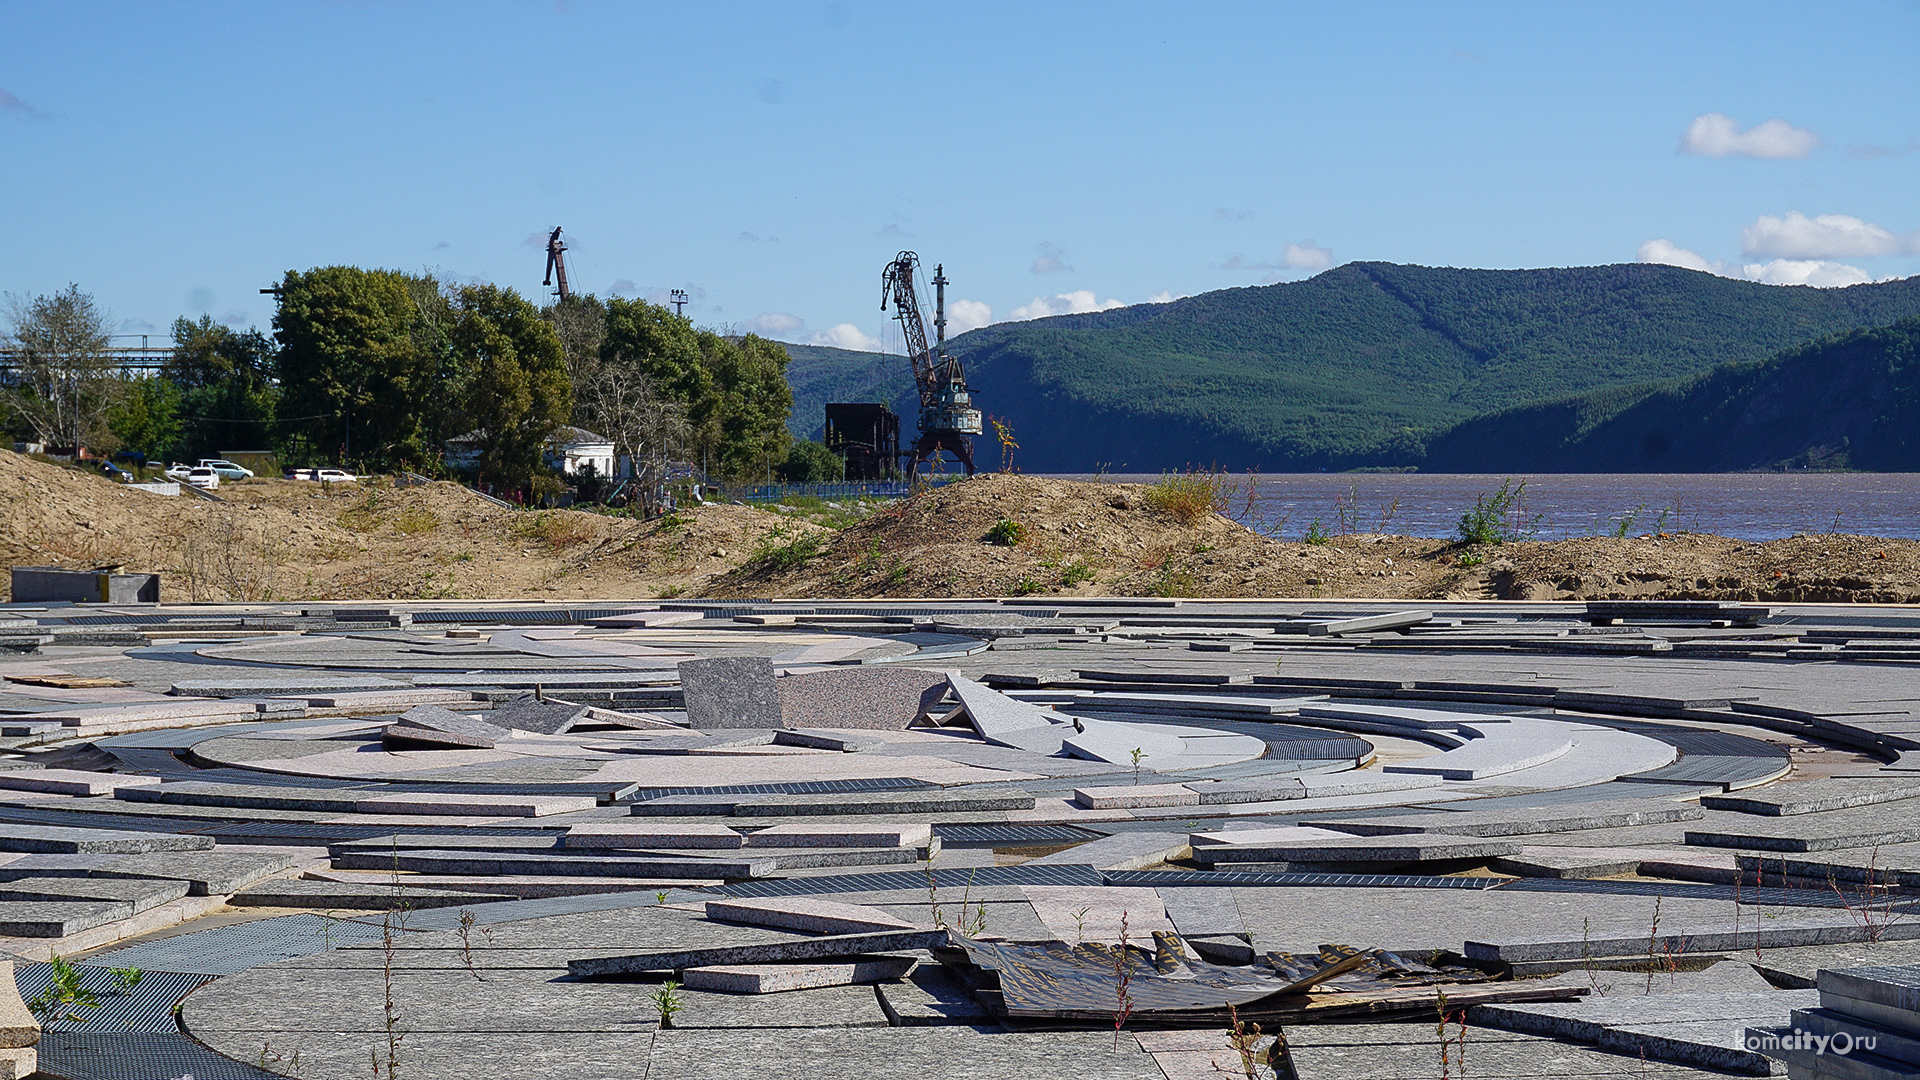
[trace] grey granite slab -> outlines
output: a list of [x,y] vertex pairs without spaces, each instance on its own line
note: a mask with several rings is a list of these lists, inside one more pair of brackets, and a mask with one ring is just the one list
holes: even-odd
[[1466,940],[1462,951],[1469,959],[1506,962],[1578,959],[1582,957],[1610,957],[1674,953],[1726,952],[1803,945],[1844,944],[1872,940],[1908,940],[1920,937],[1920,922],[1872,926],[1851,918],[1795,919],[1755,915],[1752,926],[1721,923],[1673,929],[1664,923],[1660,933],[1618,937],[1589,934],[1578,938]]
[[[1482,1080],[1537,1080],[1541,1077],[1623,1078],[1648,1076],[1657,1080],[1715,1080],[1725,1073],[1647,1060],[1583,1046],[1572,1046],[1551,1039],[1476,1041],[1470,1029],[1465,1053],[1467,1068],[1452,1067],[1452,1073]],[[1441,1075],[1439,1044],[1430,1024],[1426,1039],[1386,1045],[1306,1045],[1289,1049],[1297,1080],[1433,1080]]]
[[677,665],[685,699],[685,707],[689,726],[698,729],[733,728],[784,728],[781,702],[771,661],[765,657],[731,656],[685,661]]
[[107,853],[136,854],[161,851],[194,851],[210,849],[214,846],[213,838],[205,836],[32,825],[0,822],[0,851],[40,853]]
[[1792,1027],[1831,1040],[1840,1039],[1839,1045],[1855,1044],[1864,1037],[1873,1039],[1872,1052],[1877,1056],[1910,1066],[1920,1066],[1920,1037],[1911,1032],[1875,1024],[1836,1010],[1817,1008],[1793,1010],[1789,1022]]
[[91,870],[92,876],[100,878],[147,878],[180,880],[188,885],[190,895],[200,896],[229,894],[244,886],[292,867],[297,860],[293,854],[228,849],[199,852],[178,852],[161,855],[145,855],[113,860]]
[[1794,852],[1811,852],[1920,842],[1920,815],[1881,813],[1864,808],[1851,811],[1836,811],[1777,818],[1753,818],[1751,825],[1727,821],[1709,828],[1687,829],[1684,840],[1689,846],[1737,848]]
[[993,1028],[954,1024],[895,1028],[739,1029],[672,1029],[658,1033],[646,1074],[649,1080],[735,1080],[741,1061],[830,1062],[833,1074],[865,1080],[1031,1080],[1058,1077],[1080,1080],[1164,1080],[1153,1058],[1121,1039],[1117,1050],[1112,1032],[1057,1032],[1009,1033]]
[[922,964],[902,979],[876,987],[879,1004],[893,1027],[917,1027],[958,1024],[992,1024],[992,1018],[974,995],[949,972],[939,965]]
[[343,852],[333,858],[334,869],[396,870],[438,874],[491,875],[527,873],[545,876],[568,875],[692,879],[763,877],[777,868],[772,858],[659,858],[616,856],[600,853],[585,857],[503,851],[464,851],[453,849],[416,849],[382,854],[377,851]]
[[594,711],[588,706],[553,700],[542,700],[533,695],[527,695],[498,705],[489,713],[481,714],[486,721],[503,728],[552,735],[564,734]]
[[1507,836],[1609,829],[1701,819],[1704,815],[1700,807],[1665,799],[1604,800],[1551,807],[1485,811],[1472,811],[1470,801],[1462,811],[1360,818],[1306,819],[1299,824],[1363,835],[1427,833],[1478,836]]
[[931,711],[948,690],[946,673],[896,665],[881,666],[855,666],[784,676],[775,681],[786,728],[865,729],[904,729],[923,713]]
[[953,791],[935,790],[896,792],[856,792],[828,795],[763,795],[742,797],[732,804],[732,814],[737,817],[780,817],[819,814],[848,815],[885,814],[915,814],[969,811],[1031,810],[1036,803],[1033,794],[1013,789],[985,790],[962,789]]
[[347,883],[319,880],[276,879],[249,886],[234,894],[228,902],[234,906],[380,910],[457,907],[516,899],[509,895],[366,883]]
[[917,930],[819,937],[779,943],[636,954],[627,956],[584,959],[570,962],[567,969],[576,976],[596,976],[678,970],[688,967],[756,963],[777,963],[895,951],[923,949],[948,943],[946,930],[924,931]]
[[[1876,966],[1822,970],[1819,976],[1818,987],[1822,995],[1838,995],[1910,1014],[1920,1014],[1920,965],[1881,965]],[[1915,1015],[1910,1023],[1920,1029],[1920,1015]]]
[[135,913],[131,903],[106,901],[0,900],[0,936],[39,938],[64,938],[92,928],[131,918]]
[[1882,940],[1797,947],[1778,947],[1745,954],[1744,958],[1776,985],[1792,988],[1816,987],[1818,973],[1823,970],[1877,966],[1900,966],[1920,964],[1920,940],[1886,941]]
[[1404,629],[1430,621],[1433,617],[1433,612],[1422,610],[1407,611],[1335,620],[1309,622],[1305,628],[1308,635],[1315,636],[1335,636],[1376,631]]
[[1184,937],[1243,935],[1247,933],[1246,923],[1228,890],[1201,888],[1169,888],[1156,890],[1175,929]]
[[121,879],[53,877],[19,879],[0,885],[0,901],[41,901],[125,903],[136,913],[187,896],[188,886],[184,881],[148,879]]
[[1139,831],[1119,833],[1034,859],[1029,862],[1036,865],[1067,864],[1090,865],[1103,870],[1133,870],[1188,857],[1192,852],[1186,833],[1162,833]]
[[1236,863],[1275,862],[1372,862],[1395,863],[1461,859],[1481,859],[1518,854],[1521,845],[1509,840],[1412,834],[1396,836],[1366,836],[1272,844],[1218,844],[1194,849],[1194,860],[1205,864],[1226,867]]
[[512,734],[508,729],[486,721],[459,714],[438,705],[417,705],[401,715],[400,719],[386,729],[382,737],[385,743],[416,744],[461,748],[491,749],[499,741],[509,738]]
[[[1920,799],[1920,777],[1813,779],[1773,785],[1762,789],[1702,797],[1701,805],[1709,808],[1769,816],[1786,816],[1822,812],[1910,799]],[[1906,812],[1920,811],[1920,804],[1916,804]]]

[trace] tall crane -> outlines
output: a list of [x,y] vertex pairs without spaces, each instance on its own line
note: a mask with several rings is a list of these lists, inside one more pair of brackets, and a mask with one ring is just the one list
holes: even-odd
[[936,290],[935,343],[929,348],[916,287],[919,270],[917,253],[903,250],[883,269],[881,311],[886,311],[890,302],[901,326],[920,401],[919,433],[913,445],[908,477],[916,477],[922,459],[936,460],[941,449],[951,452],[964,467],[968,476],[975,474],[970,436],[982,433],[982,414],[973,406],[962,363],[945,351],[944,287],[947,283],[942,266],[937,264],[933,281]]
[[561,240],[561,227],[555,227],[551,232],[547,246],[547,270],[543,286],[553,287],[557,275],[558,282],[557,289],[559,298],[563,303],[572,296],[568,283],[563,253],[567,250],[566,244]]

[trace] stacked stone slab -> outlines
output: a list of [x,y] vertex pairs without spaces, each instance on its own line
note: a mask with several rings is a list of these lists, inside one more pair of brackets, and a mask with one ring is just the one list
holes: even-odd
[[40,1026],[21,998],[16,987],[13,960],[0,961],[0,1080],[20,1080],[36,1073],[38,1065],[36,1048],[41,1034]]
[[1819,1008],[1793,1010],[1790,1028],[1747,1029],[1747,1045],[1787,1063],[1787,1075],[1798,1080],[1905,1080],[1920,1075],[1920,966],[1884,966],[1818,971]]

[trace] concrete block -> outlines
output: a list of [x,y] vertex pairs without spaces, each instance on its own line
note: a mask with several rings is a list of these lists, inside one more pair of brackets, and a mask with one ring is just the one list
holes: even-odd
[[61,601],[122,604],[139,603],[157,603],[160,599],[160,575],[145,573],[122,573],[73,570],[56,567],[18,566],[11,568],[10,592],[12,603],[55,602]]
[[690,989],[749,994],[762,994],[836,986],[893,981],[906,975],[919,963],[916,957],[879,958],[842,964],[747,965],[689,968],[682,973],[682,984]]

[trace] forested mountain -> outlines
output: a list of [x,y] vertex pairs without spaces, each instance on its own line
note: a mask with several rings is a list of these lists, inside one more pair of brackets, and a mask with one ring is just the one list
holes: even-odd
[[[1009,423],[1022,447],[1015,461],[1026,471],[1154,470],[1194,463],[1272,471],[1382,465],[1430,467],[1427,445],[1462,423],[1523,406],[1705,373],[1723,364],[1760,361],[1809,339],[1920,315],[1920,278],[1839,289],[1770,286],[1653,264],[1495,272],[1354,262],[1300,282],[1213,292],[1164,304],[990,326],[949,343],[964,359],[981,408]],[[818,403],[865,386],[868,400],[892,400],[912,428],[911,394],[904,359],[794,347],[795,431],[818,431]],[[1449,449],[1451,467],[1474,468],[1467,453]]]
[[1786,351],[1766,362],[1729,364],[1705,375],[1655,384],[1593,392],[1563,401],[1507,411],[1464,424],[1434,441],[1422,466],[1433,471],[1720,471],[1778,467],[1847,467],[1880,471],[1920,471],[1920,317],[1882,328],[1842,332]]

